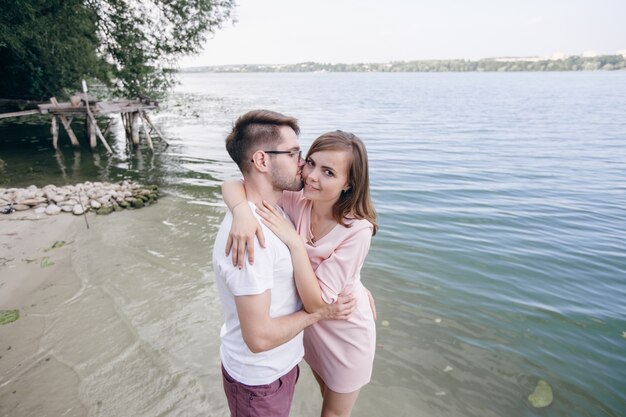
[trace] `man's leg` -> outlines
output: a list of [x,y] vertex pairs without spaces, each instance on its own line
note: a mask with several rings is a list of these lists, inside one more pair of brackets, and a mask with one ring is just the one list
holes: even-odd
[[265,385],[251,386],[240,383],[229,376],[223,368],[224,387],[232,417],[265,417],[269,416],[284,417],[288,417],[294,393],[296,383],[299,377],[299,368],[297,365],[288,373],[272,383]]

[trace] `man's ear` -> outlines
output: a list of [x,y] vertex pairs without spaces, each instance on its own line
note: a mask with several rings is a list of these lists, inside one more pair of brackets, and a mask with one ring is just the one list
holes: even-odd
[[257,169],[262,172],[266,172],[269,168],[269,166],[268,155],[264,152],[260,150],[257,150],[252,156],[252,163],[256,168]]

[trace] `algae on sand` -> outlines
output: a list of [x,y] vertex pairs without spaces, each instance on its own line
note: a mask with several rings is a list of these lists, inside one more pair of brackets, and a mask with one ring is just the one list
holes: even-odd
[[10,323],[15,321],[19,319],[19,311],[17,310],[0,310],[0,325],[2,325]]
[[540,379],[533,393],[528,396],[528,399],[532,406],[536,408],[540,408],[549,406],[553,400],[553,394],[552,389],[548,383]]

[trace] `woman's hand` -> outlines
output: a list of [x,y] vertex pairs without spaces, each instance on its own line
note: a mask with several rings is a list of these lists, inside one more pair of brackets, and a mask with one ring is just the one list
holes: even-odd
[[248,250],[248,259],[251,266],[254,262],[254,236],[258,238],[260,246],[265,248],[265,241],[263,232],[261,226],[246,201],[239,204],[232,209],[233,220],[225,248],[225,253],[228,257],[232,247],[232,259],[233,265],[242,270],[245,260],[245,251]]
[[263,205],[257,208],[256,212],[261,216],[265,225],[276,234],[277,237],[289,247],[290,247],[301,242],[300,236],[299,236],[292,223],[279,212],[279,210],[269,203],[263,200]]
[[357,304],[355,299],[352,294],[342,294],[344,293],[338,295],[337,299],[334,303],[325,305],[317,311],[321,316],[323,320],[347,320],[355,309]]

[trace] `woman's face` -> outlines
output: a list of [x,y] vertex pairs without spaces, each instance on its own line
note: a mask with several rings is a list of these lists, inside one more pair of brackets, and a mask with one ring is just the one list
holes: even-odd
[[349,184],[349,160],[350,156],[347,151],[339,151],[329,150],[316,152],[312,154],[306,159],[304,167],[302,169],[302,174],[304,181],[304,197],[313,201],[336,202],[343,190],[348,188]]

